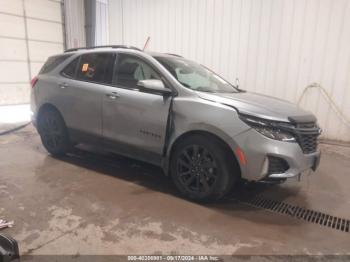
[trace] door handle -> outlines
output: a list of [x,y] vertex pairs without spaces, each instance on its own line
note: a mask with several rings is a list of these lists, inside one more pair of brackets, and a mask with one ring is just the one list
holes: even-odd
[[116,92],[112,92],[108,94],[105,95],[111,99],[116,99],[120,97],[120,95]]
[[68,84],[64,82],[59,84],[60,88],[62,88],[63,89],[68,87]]

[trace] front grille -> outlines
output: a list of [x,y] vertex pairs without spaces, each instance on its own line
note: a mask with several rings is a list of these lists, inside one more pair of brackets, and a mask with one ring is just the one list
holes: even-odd
[[320,129],[317,125],[317,124],[313,122],[308,122],[310,123],[299,123],[296,125],[295,132],[297,140],[304,154],[308,154],[316,152],[318,145],[318,137],[320,133]]
[[296,125],[298,126],[296,127],[301,128],[317,128],[317,127],[316,123],[300,123]]
[[289,165],[288,164],[284,159],[277,157],[272,156],[268,156],[269,164],[268,170],[268,174],[280,174],[285,172],[289,169]]
[[318,134],[300,134],[298,138],[298,142],[304,154],[308,154],[311,153],[316,152],[318,144]]

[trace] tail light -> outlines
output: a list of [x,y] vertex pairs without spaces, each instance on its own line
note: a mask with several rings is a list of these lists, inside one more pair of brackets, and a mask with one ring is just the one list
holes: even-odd
[[39,78],[35,77],[31,80],[31,88],[35,88],[34,87],[38,81],[38,79]]

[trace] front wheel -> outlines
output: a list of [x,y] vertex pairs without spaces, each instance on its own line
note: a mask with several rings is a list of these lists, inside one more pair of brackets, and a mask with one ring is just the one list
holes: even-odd
[[59,112],[53,109],[49,108],[42,112],[39,117],[38,122],[38,130],[43,144],[47,151],[51,154],[55,156],[59,156],[65,154],[68,150],[70,146],[69,138],[67,129],[63,119],[59,113]]
[[233,154],[231,159],[228,150],[215,138],[200,135],[196,135],[185,138],[177,145],[171,159],[171,176],[176,186],[184,196],[197,201],[202,201],[215,200],[221,198],[230,191],[233,186],[238,179],[239,175],[235,166],[235,160]]

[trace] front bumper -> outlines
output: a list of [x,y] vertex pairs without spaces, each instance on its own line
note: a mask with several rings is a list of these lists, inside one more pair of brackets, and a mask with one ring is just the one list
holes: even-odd
[[[318,151],[308,154],[303,153],[298,143],[292,142],[284,142],[268,138],[262,135],[253,129],[250,129],[234,137],[236,143],[244,153],[246,160],[245,164],[240,163],[241,169],[241,174],[242,178],[252,181],[257,181],[269,178],[278,179],[282,179],[294,177],[307,170],[311,169],[316,170],[320,157],[320,152]],[[279,158],[285,160],[288,164],[288,169],[281,173],[277,173],[269,174],[266,161],[268,162],[268,156]]]

